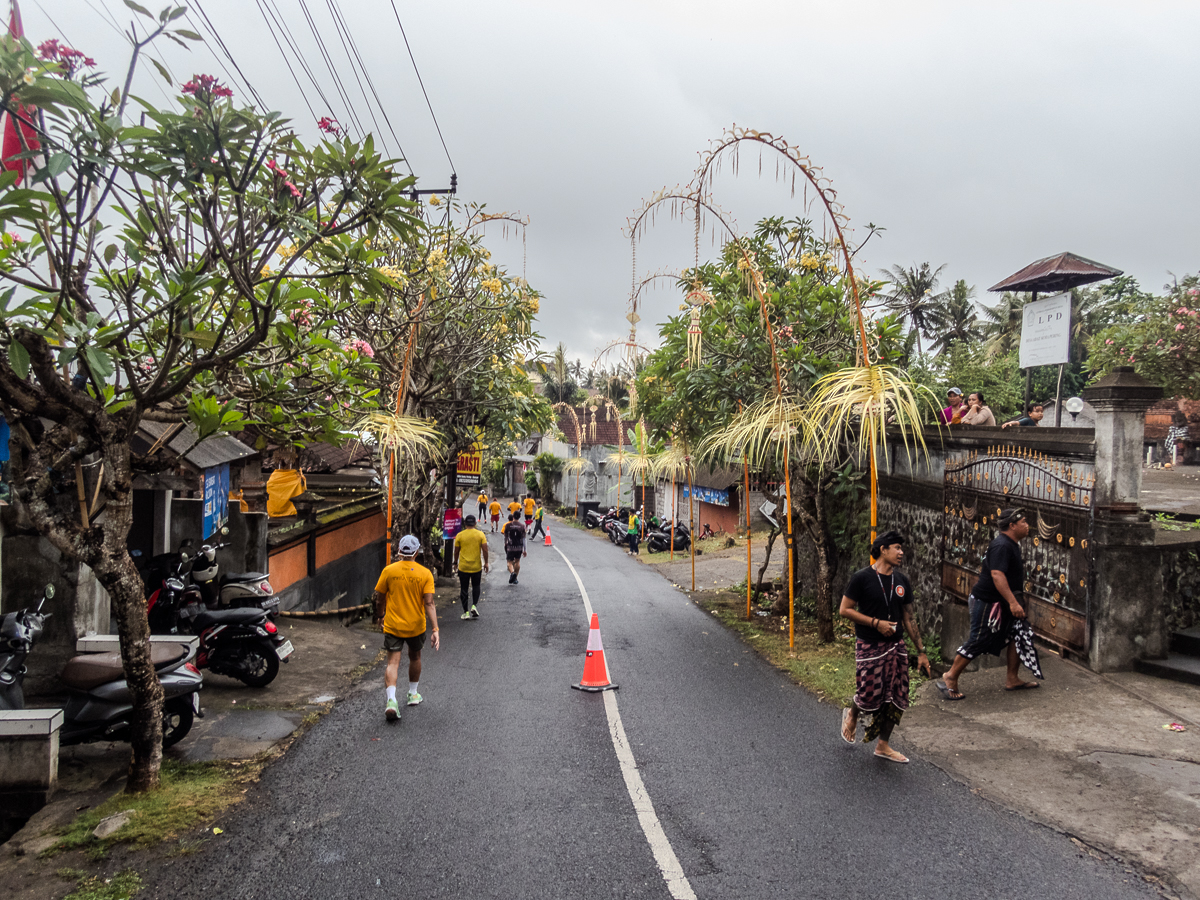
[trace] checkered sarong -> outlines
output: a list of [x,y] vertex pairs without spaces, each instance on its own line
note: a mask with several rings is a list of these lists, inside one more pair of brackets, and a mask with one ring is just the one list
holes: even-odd
[[860,639],[855,640],[857,691],[854,698],[854,705],[862,712],[875,712],[888,702],[902,711],[907,709],[909,688],[909,661],[907,647],[903,640],[871,642]]

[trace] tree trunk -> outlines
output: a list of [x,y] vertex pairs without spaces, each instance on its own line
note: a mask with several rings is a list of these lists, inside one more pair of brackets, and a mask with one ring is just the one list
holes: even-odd
[[132,521],[132,479],[129,444],[115,443],[104,446],[108,500],[100,527],[102,531],[102,547],[93,567],[96,577],[109,593],[117,622],[124,674],[129,687],[134,711],[130,729],[131,756],[126,791],[134,794],[158,787],[162,755],[162,726],[163,690],[151,659],[150,633],[143,582],[128,552],[128,536]]
[[819,477],[813,495],[817,536],[816,545],[817,569],[816,614],[819,640],[825,644],[834,640],[833,623],[833,600],[834,590],[833,579],[836,573],[836,551],[830,534],[825,501],[825,494],[827,483],[825,477]]
[[765,574],[770,562],[773,546],[781,531],[773,527],[769,533],[763,562],[758,571],[757,581],[754,591],[753,598],[756,602],[762,591],[762,585]]

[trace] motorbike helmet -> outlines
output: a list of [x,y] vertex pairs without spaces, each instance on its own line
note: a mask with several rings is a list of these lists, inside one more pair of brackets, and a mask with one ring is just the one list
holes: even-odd
[[192,562],[191,574],[194,581],[205,582],[213,580],[216,576],[219,568],[215,558],[215,549],[205,544]]

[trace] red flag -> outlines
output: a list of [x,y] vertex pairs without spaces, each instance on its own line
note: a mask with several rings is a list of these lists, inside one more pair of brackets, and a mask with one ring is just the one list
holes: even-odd
[[[32,164],[30,159],[15,159],[13,157],[27,150],[40,150],[40,143],[33,128],[18,119],[6,110],[3,114],[3,136],[0,148],[0,159],[5,170],[18,172],[20,179],[24,178]],[[22,21],[17,0],[12,0],[9,35],[18,38],[24,36]],[[17,105],[18,116],[27,120],[31,119],[33,110],[22,105]]]

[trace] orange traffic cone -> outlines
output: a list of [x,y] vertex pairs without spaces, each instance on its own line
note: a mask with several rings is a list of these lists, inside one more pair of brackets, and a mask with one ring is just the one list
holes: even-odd
[[545,534],[544,546],[552,546],[551,538],[548,530]]
[[593,613],[591,621],[585,659],[584,672],[580,683],[570,686],[575,689],[588,692],[598,692],[618,689],[618,685],[611,683],[605,659],[598,622],[598,615]]

